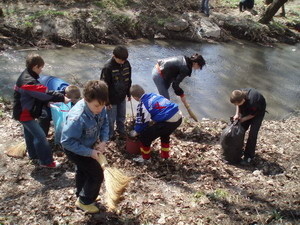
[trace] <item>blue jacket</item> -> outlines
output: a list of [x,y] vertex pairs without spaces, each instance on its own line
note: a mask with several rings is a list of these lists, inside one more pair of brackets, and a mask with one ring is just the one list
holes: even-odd
[[105,107],[98,115],[94,115],[88,107],[84,99],[83,99],[76,103],[74,107],[69,111],[65,125],[63,127],[61,141],[62,146],[66,149],[76,154],[83,156],[91,156],[93,146],[96,142],[99,139],[104,142],[109,140],[108,132],[109,130],[107,117]]
[[40,75],[39,79],[38,79],[40,83],[48,88],[48,90],[59,91],[64,91],[67,86],[69,86],[69,83],[57,77],[45,75]]
[[179,110],[177,104],[171,102],[166,98],[160,95],[152,93],[148,93],[150,94],[145,94],[141,97],[140,102],[137,107],[137,113],[135,125],[134,130],[138,133],[139,133],[145,129],[148,125],[151,119],[152,120],[156,122],[163,122],[169,119],[175,115]]

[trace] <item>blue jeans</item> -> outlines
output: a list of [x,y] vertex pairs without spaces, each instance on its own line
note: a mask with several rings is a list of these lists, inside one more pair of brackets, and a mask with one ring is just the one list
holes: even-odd
[[118,133],[125,133],[125,125],[124,125],[126,117],[126,100],[124,99],[121,103],[114,105],[110,105],[113,107],[107,111],[109,126],[109,138],[112,138],[114,134],[114,126],[116,121],[116,129]]
[[49,164],[53,162],[53,158],[51,149],[44,132],[36,120],[31,120],[29,121],[21,121],[19,122],[23,125],[24,131],[24,135],[27,149],[29,156],[29,158],[34,159],[39,159],[41,164],[45,165]]
[[204,14],[209,15],[209,3],[208,5],[209,1],[210,0],[201,0],[201,12],[206,13]]
[[42,113],[38,120],[39,124],[44,131],[46,136],[48,136],[50,125],[52,119],[51,115],[51,111],[49,107],[48,106],[44,106],[42,110]]
[[170,99],[169,93],[168,90],[170,86],[171,83],[166,83],[165,79],[160,75],[156,67],[157,66],[155,66],[152,71],[152,78],[158,90],[159,94],[165,97],[165,98]]

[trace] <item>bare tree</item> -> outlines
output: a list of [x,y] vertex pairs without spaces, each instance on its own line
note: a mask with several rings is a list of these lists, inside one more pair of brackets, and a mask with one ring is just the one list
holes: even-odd
[[260,23],[267,24],[271,21],[273,17],[277,12],[288,0],[273,0],[272,4],[269,5],[267,9],[262,16],[259,21]]

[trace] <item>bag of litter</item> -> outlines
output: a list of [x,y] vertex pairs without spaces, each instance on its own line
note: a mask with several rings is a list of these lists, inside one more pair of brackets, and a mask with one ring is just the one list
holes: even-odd
[[71,103],[65,104],[61,102],[56,102],[58,103],[51,103],[50,106],[52,118],[54,126],[55,134],[55,144],[60,144],[61,134],[63,126],[64,122],[65,124],[66,118],[68,113],[71,108]]
[[235,121],[231,120],[231,124],[228,125],[223,131],[221,135],[220,141],[222,149],[223,149],[223,155],[224,159],[230,163],[234,163],[232,164],[238,163],[242,160],[241,159],[243,153],[242,151],[244,143],[245,130],[241,125],[241,123],[237,120]]

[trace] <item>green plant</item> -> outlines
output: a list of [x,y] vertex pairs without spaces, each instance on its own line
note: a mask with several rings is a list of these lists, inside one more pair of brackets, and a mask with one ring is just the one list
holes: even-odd
[[46,16],[49,15],[47,16],[58,15],[66,15],[66,12],[61,11],[47,10],[41,10],[43,11],[39,11],[30,16],[26,18],[27,21],[31,21],[37,19],[42,16]]
[[276,210],[275,210],[271,213],[271,217],[275,219],[273,220],[280,220],[284,217],[280,214],[281,213]]
[[106,8],[107,6],[104,1],[95,1],[94,4],[95,5],[100,8]]
[[174,22],[174,18],[168,17],[166,18],[157,18],[157,23],[159,26],[163,26],[167,23],[170,22]]
[[24,24],[25,27],[29,27],[27,28],[33,27],[33,23],[28,21],[25,21]]
[[131,0],[103,0],[101,1],[94,1],[93,4],[100,8],[123,8],[127,6],[128,6],[134,2]]
[[218,189],[214,191],[214,192],[207,195],[208,197],[215,200],[222,199],[223,199],[229,196],[228,192],[222,189]]
[[131,22],[131,20],[129,16],[122,14],[118,14],[110,13],[110,16],[112,23],[116,25],[116,26],[120,25],[121,26],[130,26]]
[[194,196],[194,198],[198,199],[206,195],[205,192],[201,191],[197,191],[193,196]]
[[4,97],[0,96],[0,103],[9,104],[10,104],[10,101]]

